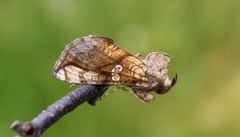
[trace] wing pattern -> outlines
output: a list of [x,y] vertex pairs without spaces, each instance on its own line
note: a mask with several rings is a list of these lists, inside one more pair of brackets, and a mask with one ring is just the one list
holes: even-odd
[[137,57],[136,57],[125,51],[116,46],[112,40],[108,38],[104,37],[94,36],[89,36],[74,40],[73,42],[66,46],[65,50],[62,53],[59,59],[56,63],[53,70],[53,75],[57,78],[64,81],[71,83],[76,83],[99,84],[125,84],[131,86],[131,85],[142,86],[146,85],[146,73],[147,67],[145,63]]

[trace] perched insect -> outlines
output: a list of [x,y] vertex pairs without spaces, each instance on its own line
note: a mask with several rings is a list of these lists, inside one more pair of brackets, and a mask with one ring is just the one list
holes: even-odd
[[168,77],[167,72],[168,72],[167,67],[170,61],[170,57],[168,54],[160,52],[153,52],[148,55],[145,59],[141,59],[140,55],[135,56],[121,49],[116,45],[112,39],[105,37],[98,36],[94,36],[90,35],[90,36],[79,38],[75,40],[67,46],[56,63],[53,69],[53,76],[61,80],[65,81],[69,83],[78,84],[88,84],[99,85],[103,84],[112,85],[123,85],[129,87],[133,90],[134,95],[144,102],[148,102],[154,99],[154,96],[149,91],[154,91],[158,94],[162,94],[168,92],[177,81],[177,75],[173,78],[172,82]]

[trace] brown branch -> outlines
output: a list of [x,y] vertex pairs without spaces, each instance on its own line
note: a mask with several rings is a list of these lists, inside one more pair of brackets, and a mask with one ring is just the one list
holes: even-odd
[[78,106],[87,101],[90,105],[95,105],[96,101],[100,98],[108,87],[107,85],[100,85],[96,86],[92,85],[82,85],[81,87],[76,89],[65,96],[50,106],[45,110],[41,112],[38,116],[31,121],[29,122],[22,123],[19,121],[15,121],[11,126],[11,128],[17,132],[19,137],[38,137],[46,130],[58,120],[63,116],[72,111]]

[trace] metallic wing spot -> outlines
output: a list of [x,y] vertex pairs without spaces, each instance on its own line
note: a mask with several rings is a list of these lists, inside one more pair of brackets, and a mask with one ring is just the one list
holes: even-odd
[[123,67],[122,66],[118,64],[119,65],[117,65],[110,71],[113,73],[120,73],[123,69]]
[[119,81],[120,79],[120,75],[118,74],[113,74],[112,72],[112,80],[115,81]]
[[123,66],[122,66],[118,64],[119,65],[117,65],[111,70],[112,80],[115,81],[119,81],[120,79],[120,77],[119,72],[120,74],[123,69]]

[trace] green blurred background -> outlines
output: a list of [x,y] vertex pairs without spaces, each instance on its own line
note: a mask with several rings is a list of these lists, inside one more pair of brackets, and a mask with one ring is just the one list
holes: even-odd
[[42,136],[47,137],[57,136],[68,137],[123,137],[127,136],[136,137],[231,137],[240,136],[240,68],[240,0],[234,0],[151,0],[147,1],[107,0],[98,1],[90,0],[52,0],[26,1],[0,0],[0,76],[1,89],[0,102],[0,137],[10,137],[16,135],[9,127],[14,120],[30,121],[49,105],[77,87],[70,88],[69,84],[56,79],[50,74],[54,64],[67,44],[79,37],[86,36],[90,34],[107,36],[113,39],[122,48],[133,54],[140,53],[144,56],[153,51],[165,51],[173,57],[169,69],[169,74],[171,78],[177,73],[179,77],[177,84],[168,94],[158,95],[156,99],[150,103],[143,103],[127,92],[115,92],[102,100],[94,107],[84,104],[63,118],[46,131]]

